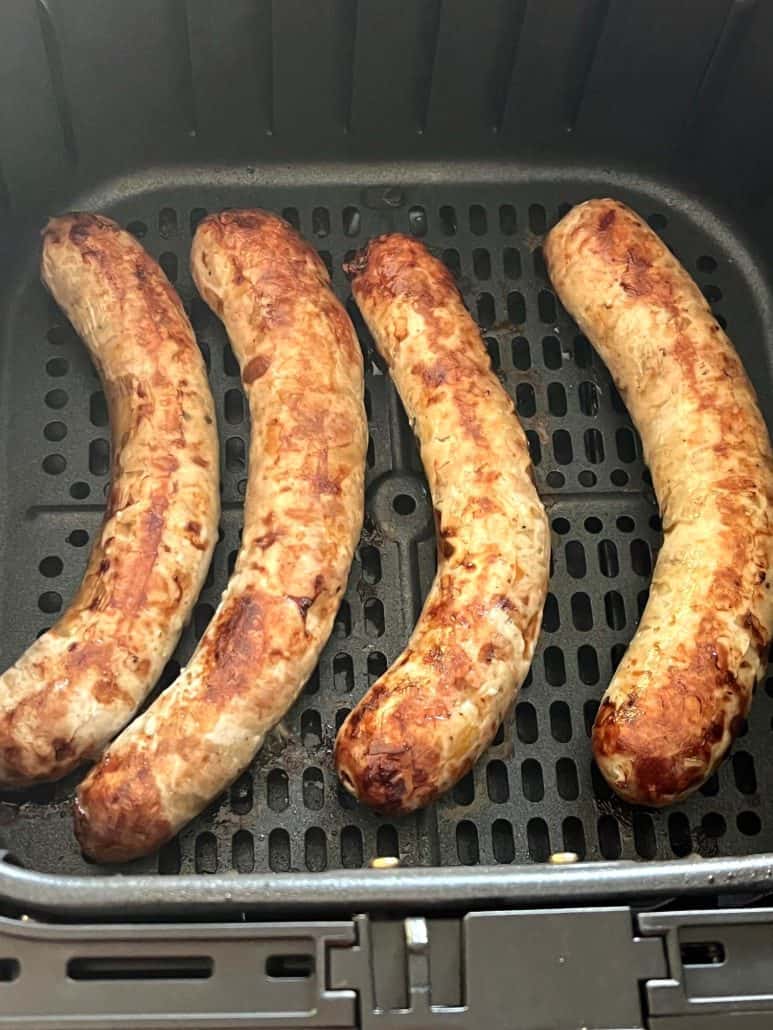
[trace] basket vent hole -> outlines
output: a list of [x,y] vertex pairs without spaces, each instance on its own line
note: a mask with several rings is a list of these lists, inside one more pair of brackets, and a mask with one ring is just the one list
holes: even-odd
[[348,601],[343,600],[336,615],[334,623],[334,635],[340,638],[349,636],[351,632],[351,613]]
[[522,789],[524,797],[529,801],[534,803],[542,801],[544,797],[544,784],[542,770],[540,764],[534,759],[527,759],[522,764],[521,769]]
[[726,958],[724,945],[718,941],[711,941],[707,942],[683,942],[679,945],[682,964],[687,967],[695,966],[718,965],[723,964]]
[[589,462],[596,464],[603,462],[605,454],[603,438],[601,433],[598,429],[592,428],[586,430],[584,434],[584,445],[586,456]]
[[52,614],[60,611],[62,607],[62,597],[58,592],[52,591],[46,591],[39,596],[38,601],[38,606],[41,611],[47,614]]
[[414,498],[407,494],[399,494],[394,497],[392,504],[394,510],[399,514],[405,516],[412,514],[416,508],[416,502]]
[[561,465],[569,465],[573,460],[573,450],[571,437],[568,431],[560,428],[553,433],[553,451],[556,461]]
[[516,232],[517,226],[517,218],[516,211],[513,205],[507,204],[499,206],[499,222],[501,232],[505,235],[512,235]]
[[[548,336],[543,338],[542,345],[544,366],[551,370],[557,370],[561,368],[562,362],[561,346],[558,338],[554,336]],[[549,386],[549,402],[550,400],[550,388],[556,386],[561,386],[563,397],[562,410],[553,410],[553,406],[550,407],[551,413],[559,415],[566,415],[566,396],[562,385],[557,383]]]
[[69,363],[63,358],[58,357],[49,360],[46,364],[46,371],[48,375],[55,378],[65,376],[69,369]]
[[744,794],[754,794],[757,790],[757,779],[752,755],[745,751],[737,751],[733,756],[732,762],[734,778],[737,789]]
[[747,836],[753,836],[759,834],[761,830],[761,821],[757,813],[750,811],[746,811],[739,814],[736,820],[739,831]]
[[576,540],[572,540],[566,546],[565,553],[567,570],[572,578],[579,579],[584,578],[587,573],[587,566],[584,548],[582,544]]
[[368,654],[367,663],[368,681],[370,685],[387,671],[387,661],[385,655],[380,652],[375,651]]
[[572,593],[572,621],[574,624],[574,628],[583,633],[593,629],[594,625],[594,621],[593,610],[591,606],[591,598],[585,593]]
[[538,737],[538,727],[536,711],[533,705],[528,702],[519,702],[516,707],[516,732],[520,741],[527,744],[534,743]]
[[343,828],[340,839],[341,843],[341,861],[344,868],[360,868],[363,863],[363,845],[362,834],[358,827],[349,825]]
[[561,686],[566,682],[566,674],[564,658],[562,650],[554,646],[546,648],[543,656],[546,679],[549,684],[554,687]]
[[214,607],[210,604],[204,602],[200,602],[195,605],[193,618],[194,626],[194,632],[197,639],[201,637],[205,631],[214,614]]
[[80,529],[71,532],[67,538],[67,540],[72,546],[79,547],[83,547],[88,543],[89,535],[87,531]]
[[231,437],[226,440],[225,451],[226,467],[229,472],[237,473],[245,471],[246,466],[245,445],[244,440],[240,437]]
[[267,781],[267,802],[270,809],[275,812],[282,812],[289,806],[289,781],[287,773],[283,770],[279,769],[274,769],[268,774]]
[[439,215],[441,227],[445,235],[451,236],[456,234],[457,230],[457,221],[455,209],[451,206],[445,205],[439,209]]
[[530,346],[527,339],[522,336],[514,337],[511,345],[513,366],[520,371],[527,371],[531,366]]
[[42,463],[42,468],[47,474],[54,475],[59,475],[66,469],[67,463],[64,456],[60,454],[52,454],[45,457]]
[[224,404],[224,409],[226,421],[230,424],[235,425],[241,423],[244,418],[244,405],[243,396],[240,390],[236,389],[230,389],[225,393]]
[[93,392],[90,397],[89,404],[89,415],[92,425],[99,427],[107,426],[109,418],[105,394],[101,389]]
[[657,844],[654,826],[651,816],[645,812],[635,811],[633,817],[633,825],[634,845],[637,853],[641,858],[648,859],[655,858],[657,851]]
[[549,857],[551,851],[549,833],[547,825],[543,819],[539,818],[533,818],[528,821],[527,826],[527,842],[530,858],[535,862],[546,862]]
[[626,617],[624,603],[622,596],[618,591],[611,591],[605,594],[605,610],[607,623],[610,628],[617,631],[622,630],[626,624]]
[[621,427],[616,432],[615,436],[617,453],[620,460],[626,463],[631,463],[636,459],[637,451],[634,434],[631,430],[626,427]]
[[371,598],[366,601],[364,608],[365,629],[367,634],[372,637],[378,637],[382,636],[385,630],[385,620],[383,604],[379,598]]
[[570,709],[564,701],[556,701],[551,704],[549,712],[550,716],[551,734],[556,741],[563,743],[567,743],[572,737],[572,730]]
[[484,281],[491,278],[491,263],[489,251],[477,247],[473,252],[473,268],[475,276],[478,280]]
[[178,259],[176,254],[167,250],[161,254],[159,258],[159,264],[170,283],[176,283],[178,276]]
[[484,292],[480,294],[477,300],[477,318],[480,326],[484,329],[488,329],[492,327],[495,321],[495,307],[493,295]]
[[598,821],[598,833],[599,847],[602,857],[607,860],[615,860],[619,858],[621,854],[621,842],[618,824],[616,820],[610,815],[602,815]]
[[231,809],[235,814],[242,815],[246,814],[251,810],[253,802],[253,783],[251,775],[249,772],[243,774],[235,781],[230,790],[230,803]]
[[526,309],[525,300],[522,294],[517,291],[511,291],[507,297],[507,308],[508,318],[514,326],[520,326],[526,321]]
[[459,252],[451,247],[443,251],[442,256],[442,260],[457,282],[461,275],[461,264]]
[[158,863],[158,872],[162,875],[178,875],[181,869],[181,858],[179,840],[175,837],[173,840],[162,846],[159,852]]
[[499,760],[494,760],[488,763],[487,770],[487,791],[490,800],[495,803],[504,803],[508,801],[510,796],[507,768],[503,762]]
[[545,632],[554,633],[559,629],[560,625],[559,609],[557,599],[553,593],[548,593],[546,600],[543,615],[543,620],[542,627]]
[[333,676],[335,689],[339,692],[352,692],[354,685],[354,671],[352,658],[349,654],[343,653],[339,653],[334,657],[333,664]]
[[617,549],[615,545],[611,540],[606,539],[599,542],[598,549],[598,556],[599,568],[602,574],[608,578],[615,578],[619,573],[619,562]]
[[53,421],[46,424],[44,428],[44,437],[51,442],[59,442],[67,436],[67,426],[63,423],[59,421]]
[[513,832],[512,826],[509,821],[502,819],[496,819],[492,826],[492,847],[494,858],[497,863],[504,864],[512,863],[515,857],[515,850]]
[[302,713],[301,720],[301,734],[303,745],[308,749],[313,749],[319,747],[322,741],[322,726],[320,714],[316,710],[308,709]]
[[589,341],[585,337],[580,335],[574,338],[574,356],[576,367],[585,369],[592,367],[593,351]]
[[353,237],[358,235],[361,225],[360,213],[357,207],[348,206],[344,208],[342,216],[342,225],[344,233],[347,237]]
[[597,655],[595,649],[590,645],[582,645],[578,650],[578,670],[581,681],[587,685],[595,685],[599,680],[599,668]]
[[169,239],[178,234],[178,223],[176,211],[170,207],[165,207],[160,210],[158,218],[158,231],[162,239]]
[[198,835],[196,839],[195,848],[195,871],[198,873],[206,873],[211,874],[216,872],[217,868],[217,841],[215,835],[209,832],[205,832]]
[[321,770],[317,768],[308,768],[304,770],[302,782],[304,806],[308,809],[317,811],[323,808],[324,802],[324,782]]
[[428,224],[426,212],[424,208],[420,206],[415,206],[409,209],[408,216],[409,229],[412,235],[420,238],[426,235],[428,228]]
[[556,302],[554,294],[550,290],[544,289],[538,293],[538,311],[540,319],[543,323],[551,324],[555,323],[557,315]]
[[484,207],[478,204],[470,205],[469,212],[469,223],[471,232],[476,235],[482,235],[486,233],[487,229],[487,215]]
[[288,832],[282,828],[276,828],[271,831],[268,838],[269,866],[273,872],[288,872],[290,869],[290,840]]
[[250,873],[254,870],[254,844],[252,835],[246,830],[240,829],[234,834],[232,844],[232,867],[239,873],[245,874]]
[[563,387],[560,383],[554,382],[549,384],[547,390],[548,408],[551,415],[558,417],[562,417],[566,415],[567,409],[566,393]]
[[318,827],[311,827],[305,833],[305,862],[307,869],[311,872],[321,872],[327,868],[327,843],[324,831]]
[[[594,698],[585,702],[583,708],[583,713],[586,735],[591,736],[593,726],[600,702]],[[598,663],[595,652],[593,654],[594,659],[596,676],[598,680]]]
[[631,563],[633,570],[636,574],[645,578],[650,576],[652,571],[652,555],[648,543],[642,539],[634,539],[631,543],[630,547]]
[[586,854],[586,846],[584,830],[582,823],[579,818],[572,816],[565,818],[562,825],[562,833],[564,850],[576,853],[580,860],[584,859]]
[[474,800],[475,794],[475,787],[473,773],[469,772],[453,787],[453,798],[456,803],[463,806],[468,806]]
[[48,578],[54,578],[59,576],[63,570],[63,563],[60,557],[51,555],[44,558],[39,565],[39,570],[42,575]]
[[199,224],[207,215],[207,210],[204,208],[199,207],[192,209],[190,214],[189,223],[191,235],[195,234],[195,232]]
[[698,270],[706,274],[710,274],[716,271],[717,267],[717,262],[712,256],[705,255],[698,258],[697,265]]
[[526,430],[526,437],[531,461],[534,466],[540,466],[542,457],[541,445],[539,437],[536,431],[532,430]]
[[89,470],[92,475],[99,476],[106,475],[109,470],[110,464],[110,445],[108,440],[104,438],[98,438],[90,442],[89,449],[89,461],[88,459]]
[[520,279],[522,273],[522,263],[520,253],[516,248],[510,247],[505,247],[503,251],[503,269],[505,277],[514,280]]
[[544,234],[546,230],[546,212],[544,206],[537,204],[531,204],[528,212],[529,228],[534,235],[540,236]]
[[579,384],[578,393],[581,413],[592,417],[597,415],[599,410],[599,405],[598,392],[595,384],[589,381],[584,381]]
[[467,865],[476,865],[479,861],[479,845],[477,829],[474,823],[468,820],[464,820],[457,825],[456,832],[457,853],[460,863]]
[[399,842],[398,833],[395,827],[389,824],[385,824],[380,826],[377,832],[376,845],[377,857],[399,857]]
[[534,390],[530,383],[519,383],[516,388],[516,408],[519,416],[523,418],[528,418],[533,417],[536,411],[536,406]]
[[678,812],[673,812],[668,819],[668,828],[669,842],[673,853],[678,857],[684,857],[692,852],[692,842],[689,822],[684,813]]

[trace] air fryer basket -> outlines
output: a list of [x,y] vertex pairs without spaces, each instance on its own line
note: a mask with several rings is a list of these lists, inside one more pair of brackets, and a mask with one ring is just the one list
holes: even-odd
[[[1,432],[0,568],[4,585],[0,640],[5,665],[52,622],[79,582],[108,488],[110,449],[105,399],[84,348],[38,282],[39,228],[48,213],[74,207],[100,210],[127,226],[159,261],[186,304],[209,369],[222,447],[222,533],[203,593],[160,687],[172,681],[212,614],[238,549],[249,428],[237,367],[221,325],[196,295],[187,266],[192,233],[207,210],[259,205],[284,214],[320,251],[357,328],[366,355],[369,431],[366,522],[343,605],[317,671],[246,774],[160,853],[120,871],[144,876],[237,873],[221,896],[254,898],[271,873],[321,874],[317,882],[366,892],[381,872],[354,874],[377,856],[398,856],[417,898],[457,882],[508,897],[529,882],[553,890],[526,868],[566,849],[583,861],[640,860],[625,889],[671,888],[681,874],[662,859],[736,858],[737,883],[752,888],[766,879],[764,853],[773,851],[771,732],[773,725],[773,680],[758,690],[748,725],[720,772],[687,802],[661,812],[632,808],[613,797],[591,762],[589,732],[600,696],[637,625],[660,540],[657,508],[636,433],[605,368],[554,297],[540,251],[544,233],[569,206],[589,196],[615,194],[645,215],[697,280],[743,357],[768,417],[772,414],[773,298],[763,256],[771,144],[752,132],[750,104],[772,94],[755,42],[773,25],[769,6],[711,1],[698,26],[663,3],[554,2],[551,24],[526,3],[344,2],[204,3],[20,3],[0,11],[0,72],[19,106],[1,103],[4,294],[0,308]],[[403,647],[436,568],[432,509],[412,433],[350,296],[341,263],[371,236],[392,230],[416,234],[449,266],[481,327],[494,368],[518,406],[553,529],[552,577],[538,653],[514,711],[475,770],[430,810],[396,822],[357,806],[336,784],[331,747],[343,716]],[[28,873],[0,866],[0,890],[7,896],[96,898],[103,884],[121,904],[163,895],[174,880],[109,880],[79,855],[71,829],[72,779],[0,797],[0,843]],[[726,148],[714,151],[716,132],[749,154],[730,191]],[[278,878],[286,898],[314,900],[314,877]],[[658,72],[642,89],[637,33],[650,41]],[[606,863],[582,881],[587,894],[623,883]],[[695,889],[712,881],[688,860],[683,884]],[[460,879],[450,866],[487,867],[484,879]],[[653,8],[668,20],[669,40],[656,39]]]

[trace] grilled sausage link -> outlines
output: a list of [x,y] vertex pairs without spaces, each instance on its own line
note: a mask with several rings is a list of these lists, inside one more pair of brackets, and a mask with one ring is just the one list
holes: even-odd
[[773,557],[773,462],[769,437],[752,387],[736,353],[695,283],[656,235],[629,208],[612,200],[595,200],[574,208],[549,234],[544,253],[558,295],[606,363],[638,429],[661,509],[664,540],[655,568],[649,600],[638,629],[602,701],[594,726],[593,747],[597,763],[612,788],[627,801],[657,806],[675,802],[702,785],[724,757],[748,710],[754,688],[764,673],[773,622],[770,570]]
[[85,853],[100,861],[127,860],[157,849],[246,768],[271,727],[283,716],[312,672],[332,628],[362,524],[366,434],[362,355],[351,322],[331,290],[329,277],[319,256],[282,219],[261,211],[230,211],[201,221],[193,241],[192,270],[200,294],[224,322],[240,366],[252,423],[243,535],[235,569],[218,608],[189,664],[177,680],[113,745],[79,789],[75,829]]
[[531,663],[547,589],[549,566],[549,534],[546,516],[534,488],[528,446],[511,401],[492,371],[478,328],[466,310],[447,269],[418,242],[399,234],[376,238],[348,267],[354,296],[388,366],[417,436],[435,507],[439,569],[407,648],[350,713],[337,738],[336,763],[343,784],[359,799],[383,812],[405,813],[430,803],[462,777],[492,740]]
[[101,376],[110,412],[113,452],[112,483],[104,519],[80,589],[64,615],[0,679],[0,784],[7,786],[60,778],[82,762],[95,757],[130,718],[160,674],[175,645],[205,577],[215,542],[219,507],[217,443],[212,400],[201,355],[179,299],[162,272],[132,236],[106,217],[88,214],[73,214],[51,220],[43,233],[42,279],[87,346]]

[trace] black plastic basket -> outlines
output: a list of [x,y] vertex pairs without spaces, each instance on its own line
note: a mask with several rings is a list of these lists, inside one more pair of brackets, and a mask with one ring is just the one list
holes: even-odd
[[[134,0],[13,0],[0,9],[1,388],[0,563],[4,585],[0,640],[6,665],[54,619],[79,582],[104,503],[110,458],[105,401],[85,350],[38,282],[39,230],[48,214],[71,208],[99,210],[126,225],[158,260],[186,303],[210,372],[222,445],[222,531],[210,577],[161,687],[173,679],[214,610],[238,548],[248,429],[236,364],[221,326],[194,292],[187,264],[192,233],[203,213],[229,206],[262,206],[282,213],[319,248],[367,350],[368,465],[366,525],[333,637],[301,698],[243,777],[160,853],[116,872],[85,863],[72,836],[70,805],[76,779],[0,798],[0,840],[18,864],[0,863],[0,895],[11,909],[69,919],[362,911],[389,907],[395,912],[649,898],[718,891],[764,892],[773,866],[773,680],[761,689],[731,757],[695,797],[664,812],[631,808],[614,798],[591,763],[589,733],[597,703],[638,622],[660,540],[657,509],[637,436],[604,366],[558,303],[545,273],[540,241],[565,209],[590,196],[615,195],[643,213],[694,276],[742,355],[769,418],[772,412],[773,137],[765,128],[773,97],[773,4],[716,0],[678,7],[669,0],[475,0],[316,0]],[[337,787],[331,749],[340,720],[403,646],[436,568],[431,506],[414,442],[391,383],[380,368],[340,267],[348,255],[376,233],[413,232],[448,264],[482,329],[494,368],[517,403],[553,529],[553,568],[544,627],[531,675],[494,745],[453,793],[425,812],[394,822],[359,807]],[[575,851],[581,863],[560,868],[543,864],[557,851]],[[368,869],[378,856],[399,857],[397,870]]]

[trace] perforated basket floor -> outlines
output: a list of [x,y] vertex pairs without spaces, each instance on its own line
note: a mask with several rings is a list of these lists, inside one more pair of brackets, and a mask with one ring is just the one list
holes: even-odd
[[[750,853],[773,849],[773,817],[760,800],[773,793],[773,688],[759,689],[748,728],[720,772],[688,803],[663,812],[633,809],[615,799],[592,766],[589,733],[597,703],[637,624],[660,538],[657,511],[636,435],[605,368],[557,303],[546,276],[539,245],[545,230],[569,204],[599,192],[589,183],[469,185],[255,187],[234,179],[234,184],[138,189],[101,197],[97,206],[129,227],[156,256],[184,299],[209,367],[221,435],[223,510],[220,541],[204,591],[161,685],[170,683],[208,621],[233,564],[241,525],[248,427],[236,364],[220,324],[194,293],[187,265],[192,231],[206,210],[245,204],[280,211],[319,247],[368,351],[367,404],[370,426],[366,525],[334,634],[310,683],[246,775],[159,854],[132,866],[134,872],[192,872],[357,868],[378,855],[398,854],[405,865],[541,862],[554,850],[573,850],[586,860]],[[553,528],[553,571],[543,630],[531,675],[491,749],[454,792],[428,811],[400,821],[387,821],[358,806],[338,788],[331,758],[336,729],[353,704],[402,649],[435,570],[431,506],[413,439],[391,383],[379,368],[340,268],[345,256],[374,234],[392,230],[414,232],[448,263],[482,328],[494,367],[517,403]],[[109,476],[109,435],[104,398],[85,350],[38,283],[33,245],[18,261],[25,271],[3,314],[3,404],[7,489],[2,558],[3,607],[0,640],[5,665],[53,621],[76,589],[100,518]],[[763,303],[744,275],[743,251],[706,216],[683,211],[652,195],[616,189],[646,215],[695,276],[767,392],[768,359],[755,352],[765,337]],[[71,832],[72,780],[1,799],[0,840],[30,869],[55,872],[102,872],[81,859]]]

